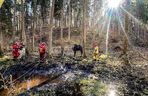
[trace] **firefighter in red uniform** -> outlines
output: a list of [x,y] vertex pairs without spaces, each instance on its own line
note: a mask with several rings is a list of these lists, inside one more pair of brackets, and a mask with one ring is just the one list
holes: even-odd
[[39,51],[40,57],[40,61],[44,61],[44,60],[46,56],[46,44],[43,42],[39,44]]
[[13,51],[12,49],[13,60],[14,59],[18,59],[18,58],[20,55],[19,49],[20,47],[18,43],[16,41],[12,46]]

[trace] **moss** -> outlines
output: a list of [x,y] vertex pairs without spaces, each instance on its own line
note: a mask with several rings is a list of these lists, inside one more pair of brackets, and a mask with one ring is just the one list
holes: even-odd
[[148,89],[144,89],[143,93],[141,93],[141,96],[148,96]]
[[99,81],[98,80],[90,79],[82,79],[81,81],[80,79],[80,84],[82,84],[82,85],[81,89],[85,96],[90,96],[88,95],[93,96],[105,96],[107,91],[107,86]]
[[4,57],[0,58],[0,62],[6,62],[10,60],[11,58],[7,56],[2,56]]

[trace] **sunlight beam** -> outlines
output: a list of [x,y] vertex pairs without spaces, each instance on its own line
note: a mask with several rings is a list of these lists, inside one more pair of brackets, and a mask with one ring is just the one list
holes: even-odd
[[109,18],[109,22],[107,27],[106,40],[106,55],[108,55],[108,49],[109,45],[108,47],[109,41],[109,32],[111,19],[112,13]]
[[126,12],[126,8],[125,10],[122,6],[121,8],[125,13],[126,14],[132,18],[138,23],[139,23],[141,22],[130,13],[127,11]]
[[147,60],[146,56],[145,58],[144,56],[141,52],[140,54],[140,51],[135,48],[135,46],[133,46],[131,42],[130,42],[127,34],[124,29],[122,22],[119,16],[119,13],[117,13],[120,24],[125,36],[126,36],[127,39],[129,44],[131,47],[135,52],[139,52],[137,53],[142,56],[143,59]]
[[107,96],[116,96],[116,90],[114,85],[110,84],[109,87]]
[[[120,7],[125,13],[126,14],[131,17],[131,20],[135,21],[135,22],[139,24],[137,25],[141,25],[141,22],[143,24],[141,21],[136,18],[130,13],[125,9],[122,7]],[[139,37],[134,34],[131,32],[133,36],[134,35],[134,37],[140,39],[142,42],[143,40],[143,39]],[[148,30],[148,26],[146,25],[145,26]],[[120,19],[120,21],[121,21],[121,20]]]
[[121,7],[122,10],[129,16],[135,20],[135,23],[136,21],[139,25],[143,24],[148,30],[148,26],[142,23],[143,22],[139,20],[126,10],[125,8]]
[[122,0],[107,0],[107,6],[112,9],[117,9],[120,5]]
[[126,32],[125,33],[125,29],[123,25],[118,12],[117,13],[117,14],[119,21],[121,27],[127,40],[129,44],[130,44],[128,36]]

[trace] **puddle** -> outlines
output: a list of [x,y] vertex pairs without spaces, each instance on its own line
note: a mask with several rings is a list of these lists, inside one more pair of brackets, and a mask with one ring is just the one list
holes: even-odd
[[30,90],[30,89],[39,85],[43,83],[49,79],[48,77],[42,76],[35,76],[35,77],[28,80],[24,81],[20,83],[15,84],[13,89],[11,89],[13,88],[9,89],[9,94],[19,94],[25,91],[26,90]]

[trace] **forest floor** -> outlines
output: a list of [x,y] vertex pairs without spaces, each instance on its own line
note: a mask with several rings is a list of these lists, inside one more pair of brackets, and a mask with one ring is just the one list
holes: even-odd
[[[11,60],[7,59],[4,62],[3,59],[0,63],[1,65],[0,70],[6,81],[7,89],[8,96],[148,96],[148,61],[142,58],[136,53],[132,51],[131,51],[126,55],[124,55],[120,57],[116,57],[113,55],[104,62],[96,61],[91,60],[91,56],[86,59],[85,60],[78,56],[75,58],[72,56],[62,56],[64,57],[56,56],[51,57],[53,58],[47,59],[46,65],[45,63],[39,63],[37,58],[33,57],[30,62],[29,60],[28,62],[24,61],[15,62]],[[142,51],[140,47],[140,52],[145,54],[144,56],[148,57],[147,56],[147,51],[148,50],[144,49]],[[12,80],[9,79],[11,73],[12,77]],[[6,92],[3,90],[1,94]]]

